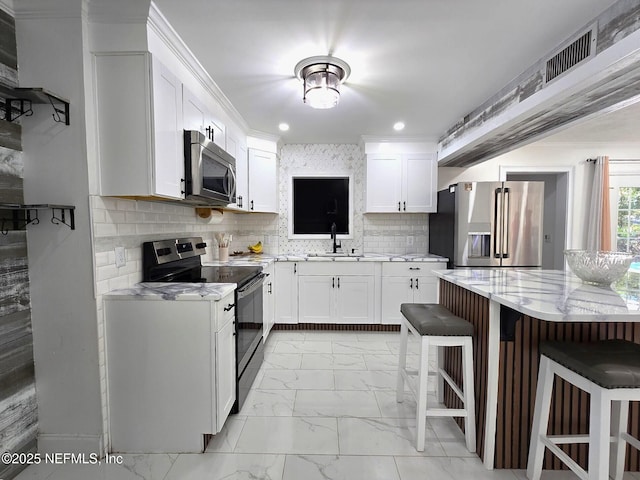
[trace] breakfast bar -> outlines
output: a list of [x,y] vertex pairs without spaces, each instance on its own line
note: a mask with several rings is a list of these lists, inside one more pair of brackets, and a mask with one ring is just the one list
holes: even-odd
[[[541,341],[550,340],[585,342],[618,338],[640,343],[640,274],[631,272],[610,287],[584,284],[580,279],[565,271],[487,268],[433,271],[439,278],[439,303],[455,314],[471,322],[475,326],[474,347],[474,371],[476,399],[476,424],[478,452],[487,468],[521,469],[526,467],[535,401],[539,359],[538,347]],[[588,434],[589,395],[562,380],[556,379],[549,425],[550,434]],[[459,383],[462,376],[460,354],[446,350],[442,359],[445,370]],[[629,414],[629,433],[636,438],[640,435],[640,403],[632,402]],[[584,467],[587,461],[587,445],[563,446],[572,458]],[[635,449],[628,449],[625,470],[638,471],[640,467],[640,455]],[[445,405],[459,409],[457,395],[445,388]],[[547,452],[544,469],[560,469],[562,464]]]

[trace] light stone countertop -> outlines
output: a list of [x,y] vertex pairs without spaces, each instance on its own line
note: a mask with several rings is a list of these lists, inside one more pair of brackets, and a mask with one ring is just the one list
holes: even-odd
[[611,287],[607,287],[585,284],[577,277],[568,272],[555,270],[518,269],[501,268],[486,268],[482,269],[462,269],[434,271],[435,276],[476,293],[498,303],[535,318],[548,321],[565,322],[611,321],[630,322],[640,321],[640,291],[627,287],[627,280],[637,283],[639,273],[631,272]]
[[218,301],[234,291],[237,285],[234,283],[174,283],[145,282],[134,285],[133,287],[115,290],[105,294],[105,299],[168,300],[201,300]]
[[205,262],[204,265],[254,265],[258,264],[264,267],[274,262],[302,262],[306,261],[319,262],[409,262],[415,261],[426,262],[448,262],[446,258],[437,255],[425,254],[386,254],[368,253],[355,255],[337,256],[333,257],[314,254],[289,253],[275,255],[265,254],[249,254],[230,257],[228,262]]
[[[198,300],[205,299],[213,301],[218,301],[229,293],[235,291],[236,283],[175,283],[143,282],[128,288],[120,289],[109,292],[104,295],[109,299],[132,299],[157,300]],[[238,256],[231,256],[228,262],[204,262],[203,266],[260,266],[264,268],[276,261],[292,261],[296,262],[309,261],[321,262],[344,261],[357,262],[355,261],[400,262],[422,261],[435,262],[446,262],[447,259],[436,255],[422,254],[401,255],[367,254],[356,256],[335,257],[311,256],[304,254],[283,254],[279,255],[259,254],[247,254]]]

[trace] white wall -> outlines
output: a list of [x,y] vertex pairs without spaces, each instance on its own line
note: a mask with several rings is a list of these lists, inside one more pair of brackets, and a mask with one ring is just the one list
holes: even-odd
[[572,193],[569,203],[572,208],[571,224],[568,228],[570,243],[567,248],[586,248],[586,226],[593,173],[593,164],[586,162],[587,159],[606,154],[612,159],[640,159],[640,144],[615,145],[601,144],[568,144],[539,142],[519,149],[467,169],[444,167],[438,168],[438,189],[442,189],[453,183],[464,181],[499,181],[501,167],[532,167],[532,171],[563,167],[569,167],[572,171],[573,185],[569,186]]
[[91,226],[88,197],[88,178],[84,104],[84,75],[83,54],[86,24],[80,16],[80,4],[66,15],[59,15],[55,18],[38,18],[16,12],[16,22],[20,84],[45,88],[69,99],[71,104],[71,126],[53,122],[50,105],[34,105],[35,116],[23,119],[24,172],[25,203],[75,204],[76,229],[53,225],[47,212],[43,212],[40,224],[29,229],[28,240],[31,285],[35,367],[40,425],[39,447],[41,451],[63,451],[100,452],[102,433],[101,378],[98,366],[98,336],[93,285]]

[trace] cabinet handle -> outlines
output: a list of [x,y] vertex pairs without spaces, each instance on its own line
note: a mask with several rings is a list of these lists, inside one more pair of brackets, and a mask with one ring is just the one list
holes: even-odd
[[235,304],[228,304],[227,307],[224,307],[223,311],[227,312],[231,310],[235,307]]
[[297,263],[294,263],[294,268],[293,273],[296,274],[297,272]]
[[252,199],[250,202],[250,210],[252,210],[253,212],[254,208],[254,202]]
[[416,280],[416,290],[420,289],[419,288],[419,280],[418,278],[414,279]]
[[272,291],[272,284],[271,281],[268,285],[268,293],[270,294],[274,293]]
[[238,207],[241,208],[243,207],[242,202],[242,196],[238,196]]
[[400,213],[401,209],[401,203],[399,200],[398,205],[398,210]]
[[409,270],[420,270],[420,267],[409,267]]
[[206,129],[208,139],[212,141],[214,141],[214,132],[212,127],[210,126],[209,125]]
[[335,288],[335,277],[332,277],[332,288]]
[[405,212],[406,210],[406,201],[403,202],[403,208]]
[[341,278],[337,277],[337,288],[340,288],[340,279]]
[[410,288],[413,289],[413,279],[410,279]]

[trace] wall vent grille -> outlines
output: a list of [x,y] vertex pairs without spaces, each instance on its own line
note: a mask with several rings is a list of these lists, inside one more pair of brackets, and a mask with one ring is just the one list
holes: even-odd
[[581,34],[567,45],[563,47],[547,60],[545,64],[545,85],[559,77],[590,57],[595,53],[596,40],[597,32],[595,24],[588,30]]

